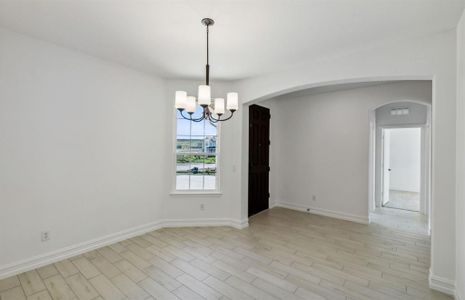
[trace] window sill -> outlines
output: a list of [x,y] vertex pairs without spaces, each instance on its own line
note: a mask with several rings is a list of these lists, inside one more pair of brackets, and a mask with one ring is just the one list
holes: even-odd
[[170,192],[170,196],[221,196],[224,194],[220,191],[172,191],[174,192]]

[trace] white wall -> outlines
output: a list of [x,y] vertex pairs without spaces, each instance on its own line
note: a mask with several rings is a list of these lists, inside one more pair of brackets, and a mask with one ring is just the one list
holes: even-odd
[[[165,174],[164,161],[169,154],[163,144],[168,137],[165,129],[167,105],[163,81],[104,61],[4,30],[0,30],[0,133],[0,270],[8,265],[62,248],[84,242],[155,221],[161,217],[162,198],[160,192],[169,181]],[[40,231],[50,231],[50,242],[41,242]]]
[[[0,29],[0,141],[0,277],[21,267],[27,268],[71,247],[78,247],[123,233],[130,232],[162,222],[170,226],[196,224],[229,224],[240,227],[247,223],[241,223],[240,209],[231,207],[240,205],[239,174],[234,167],[240,163],[240,153],[232,151],[235,136],[240,136],[240,117],[232,120],[223,126],[221,134],[221,194],[212,196],[200,195],[171,195],[174,175],[174,90],[184,88],[194,94],[198,81],[164,80],[71,50],[5,30]],[[227,83],[212,82],[215,95],[222,95],[229,91]],[[50,231],[51,240],[45,243],[40,240],[40,231]],[[205,204],[205,211],[200,211],[200,203]]]
[[390,189],[393,190],[415,192],[420,192],[421,159],[421,128],[400,128],[398,129],[388,129],[390,136],[390,166],[391,170],[390,175]]
[[[368,188],[369,122],[370,112],[378,106],[391,101],[409,99],[427,102],[431,101],[431,86],[429,81],[414,81],[410,82],[393,83],[306,96],[288,97],[282,96],[273,100],[271,107],[271,133],[272,137],[271,148],[273,154],[271,158],[271,197],[279,203],[291,206],[309,208],[356,218],[362,221],[368,221]],[[311,199],[314,194],[317,200]]]
[[457,74],[457,147],[456,156],[457,154],[457,165],[456,170],[457,174],[456,191],[457,195],[456,212],[456,237],[457,241],[456,258],[456,270],[457,274],[456,283],[456,289],[457,299],[465,300],[465,15],[464,13],[459,24],[457,32],[458,45],[457,52],[458,55]]
[[[371,47],[361,47],[357,50],[330,57],[321,58],[310,62],[302,62],[297,66],[278,72],[238,81],[235,85],[242,98],[244,105],[305,88],[344,82],[360,82],[374,80],[433,79],[433,129],[432,188],[432,241],[431,286],[450,292],[450,283],[455,280],[455,155],[456,122],[455,120],[456,94],[456,32],[453,30],[417,39],[399,40],[394,43],[381,44]],[[241,151],[241,162],[242,217],[246,216],[247,210],[247,118],[247,114],[245,110],[242,116],[243,136],[235,144]]]

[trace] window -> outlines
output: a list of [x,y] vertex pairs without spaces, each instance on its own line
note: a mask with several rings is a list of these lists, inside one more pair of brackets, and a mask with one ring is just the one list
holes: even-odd
[[[193,122],[182,118],[178,110],[176,113],[176,190],[185,191],[201,191],[208,190],[212,191],[217,190],[218,181],[217,177],[218,139],[218,125],[212,125],[209,121]],[[195,115],[199,115],[202,109],[199,107]]]

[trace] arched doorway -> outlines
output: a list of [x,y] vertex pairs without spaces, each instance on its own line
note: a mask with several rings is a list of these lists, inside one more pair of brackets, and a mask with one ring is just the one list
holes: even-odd
[[369,201],[370,221],[385,223],[400,229],[407,229],[421,233],[429,234],[431,226],[430,218],[431,214],[431,103],[407,100],[387,103],[373,109],[370,113],[370,166]]

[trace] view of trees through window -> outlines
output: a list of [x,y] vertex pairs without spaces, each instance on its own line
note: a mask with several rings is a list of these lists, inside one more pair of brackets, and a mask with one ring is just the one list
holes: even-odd
[[[177,113],[176,153],[176,190],[212,190],[216,189],[217,153],[217,130],[216,125],[212,125],[209,121],[193,122],[183,119],[178,110]],[[200,109],[194,114],[200,116]]]

